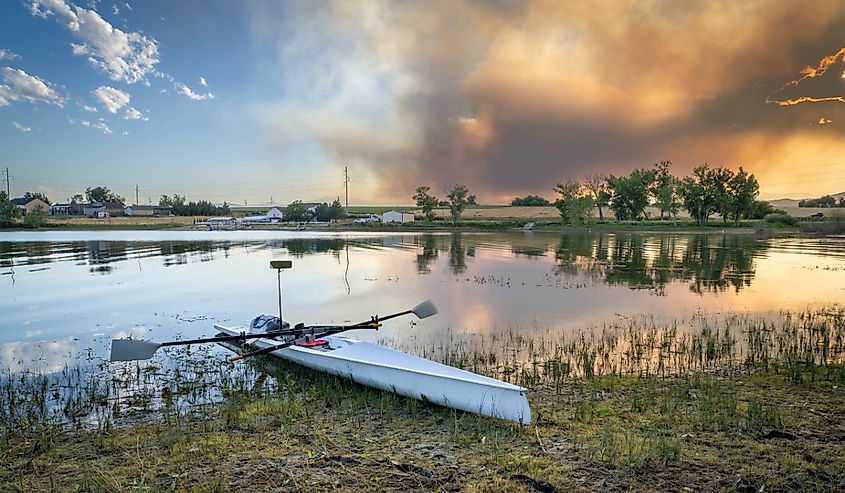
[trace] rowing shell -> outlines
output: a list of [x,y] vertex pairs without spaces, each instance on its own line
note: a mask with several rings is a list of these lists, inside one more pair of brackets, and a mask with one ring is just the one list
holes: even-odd
[[[274,351],[270,354],[316,370],[348,378],[360,384],[452,408],[525,424],[530,424],[531,414],[525,388],[411,355],[385,347],[341,336],[324,336],[326,344],[318,346],[292,346]],[[253,341],[254,346],[262,348],[278,345],[280,341],[267,338],[260,338]],[[228,335],[239,335],[245,328],[215,325],[216,329]]]

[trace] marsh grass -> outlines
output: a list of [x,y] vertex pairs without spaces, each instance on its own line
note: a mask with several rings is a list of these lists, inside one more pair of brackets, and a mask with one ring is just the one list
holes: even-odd
[[[52,374],[21,373],[0,375],[0,457],[11,466],[0,473],[0,490],[168,490],[253,488],[257,490],[290,489],[442,489],[446,486],[493,491],[526,488],[524,476],[587,489],[679,489],[702,480],[708,489],[736,489],[737,484],[780,489],[810,484],[809,489],[829,489],[845,479],[838,422],[843,408],[842,387],[845,382],[845,311],[839,305],[772,314],[695,315],[663,323],[650,316],[620,320],[563,335],[541,329],[504,331],[481,335],[452,332],[436,344],[399,348],[422,356],[529,387],[535,425],[527,427],[434,406],[267,357],[232,366],[212,347],[188,347],[172,350],[152,361],[110,364],[92,358]],[[391,461],[412,460],[434,475],[397,472]],[[800,441],[763,442],[773,430],[794,435],[800,428],[806,437]],[[448,468],[475,471],[466,478]],[[812,467],[800,457],[812,450]],[[224,470],[207,466],[223,460]],[[327,472],[343,468],[343,478]]]

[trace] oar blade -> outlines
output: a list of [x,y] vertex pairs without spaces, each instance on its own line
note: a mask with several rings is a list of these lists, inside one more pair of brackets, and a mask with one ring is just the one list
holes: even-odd
[[162,344],[150,341],[126,339],[116,339],[112,340],[110,361],[114,362],[119,361],[129,361],[150,359]]
[[418,318],[423,319],[427,318],[434,315],[438,313],[438,311],[436,307],[431,300],[427,300],[420,303],[415,306],[412,311]]

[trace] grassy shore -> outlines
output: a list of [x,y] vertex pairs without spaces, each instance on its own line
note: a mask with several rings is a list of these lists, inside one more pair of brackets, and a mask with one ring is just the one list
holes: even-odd
[[[387,491],[703,491],[835,491],[845,487],[845,308],[829,306],[769,315],[692,315],[687,319],[664,323],[645,317],[560,335],[510,331],[482,338],[458,333],[437,344],[414,349],[417,354],[530,387],[534,424],[524,426],[434,406],[267,358],[232,367],[205,351],[185,348],[168,353],[175,366],[167,367],[161,362],[113,365],[102,375],[85,376],[71,385],[74,369],[68,369],[53,383],[40,376],[5,376],[1,385],[0,491]],[[72,390],[52,412],[46,402],[64,386]]]

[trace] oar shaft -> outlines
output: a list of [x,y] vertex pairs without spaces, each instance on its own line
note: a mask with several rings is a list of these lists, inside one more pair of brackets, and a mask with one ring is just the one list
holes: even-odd
[[379,315],[374,316],[371,320],[365,321],[354,325],[353,327],[358,326],[369,325],[375,323],[380,323],[380,322],[398,317],[413,313],[413,309],[404,311],[382,317],[377,316]]
[[240,340],[269,337],[270,338],[282,335],[285,335],[285,331],[274,331],[272,332],[258,333],[254,334],[242,332],[240,334],[231,336],[223,336],[208,338],[204,338],[188,340],[183,340],[160,343],[160,347],[206,343],[220,342]]

